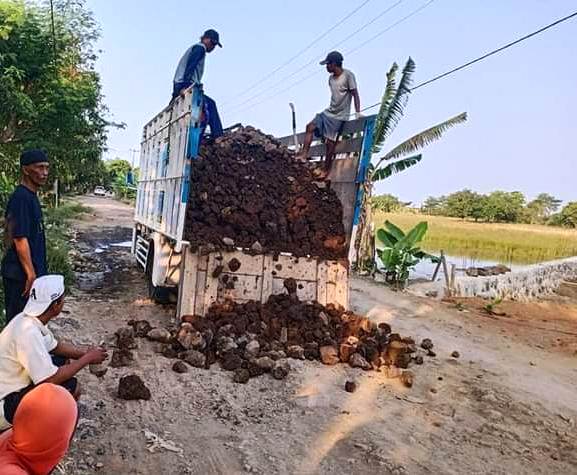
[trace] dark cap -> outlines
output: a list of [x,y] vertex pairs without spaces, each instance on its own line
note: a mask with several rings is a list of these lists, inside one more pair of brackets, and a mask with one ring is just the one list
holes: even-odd
[[222,44],[220,42],[219,37],[219,33],[215,30],[211,29],[204,31],[203,38],[207,38],[211,40],[217,45],[222,48]]
[[320,65],[333,64],[337,64],[342,63],[344,58],[343,57],[341,53],[337,51],[333,51],[329,53],[328,53],[327,57],[322,62],[321,60]]
[[44,163],[49,162],[48,157],[44,151],[39,149],[33,149],[29,150],[23,151],[20,157],[20,166],[25,166],[37,163]]

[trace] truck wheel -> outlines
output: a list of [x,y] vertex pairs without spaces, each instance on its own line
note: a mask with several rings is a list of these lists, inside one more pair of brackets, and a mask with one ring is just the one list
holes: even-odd
[[152,277],[154,261],[154,243],[150,242],[149,250],[146,264],[146,268],[145,272],[147,283],[148,291],[148,295],[151,300],[156,303],[161,304],[168,304],[170,299],[170,292],[168,288],[155,286],[152,281]]

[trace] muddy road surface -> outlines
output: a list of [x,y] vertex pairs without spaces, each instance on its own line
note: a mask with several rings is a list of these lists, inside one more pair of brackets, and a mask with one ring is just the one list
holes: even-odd
[[[517,316],[526,314],[517,307],[510,319],[485,317],[472,306],[448,304],[392,292],[379,285],[359,279],[352,280],[352,309],[367,314],[376,321],[388,321],[400,334],[434,340],[436,356],[415,367],[415,385],[409,390],[380,373],[291,359],[293,370],[284,382],[265,376],[252,379],[245,385],[232,383],[232,375],[214,365],[209,371],[190,367],[188,372],[180,375],[171,370],[174,361],[157,354],[155,344],[140,338],[132,367],[110,368],[102,379],[85,370],[79,376],[84,392],[80,405],[80,419],[70,452],[55,472],[62,474],[273,474],[464,474],[577,473],[577,357],[575,353],[577,314],[574,303],[564,303],[564,317],[558,321],[516,325]],[[114,331],[131,319],[146,319],[154,326],[166,326],[174,319],[175,307],[154,305],[146,297],[146,282],[123,243],[130,239],[133,209],[110,199],[89,197],[80,200],[94,211],[76,224],[75,257],[78,283],[67,300],[64,313],[51,324],[55,334],[82,344],[112,343]],[[116,397],[120,377],[133,373],[140,376],[152,393],[149,401],[123,401]],[[358,383],[354,394],[343,390],[347,379]]]

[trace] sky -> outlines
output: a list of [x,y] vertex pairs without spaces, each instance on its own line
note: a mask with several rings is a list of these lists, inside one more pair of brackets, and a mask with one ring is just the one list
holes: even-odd
[[[317,62],[337,45],[345,58],[345,67],[355,72],[363,107],[380,101],[387,71],[394,61],[401,66],[412,56],[416,63],[415,84],[436,76],[577,10],[576,0],[368,0],[323,0],[315,2],[300,0],[216,0],[208,3],[179,0],[87,0],[101,27],[100,57],[96,66],[102,77],[103,92],[113,120],[127,123],[126,130],[110,130],[106,158],[137,159],[142,127],[169,102],[174,71],[182,54],[208,27],[219,30],[223,46],[207,56],[204,80],[205,92],[217,101],[225,127],[241,121],[280,137],[291,133],[290,101],[296,104],[298,130],[329,104],[327,73]],[[438,196],[466,188],[485,193],[498,189],[524,192],[529,199],[544,191],[566,201],[577,201],[574,140],[577,105],[577,17],[559,26],[458,73],[413,92],[405,115],[384,149],[391,148],[412,135],[466,110],[469,121],[449,131],[440,141],[424,149],[422,163],[377,185],[377,193],[391,193],[417,205],[429,196]],[[363,31],[343,40],[389,8]],[[345,21],[340,21],[358,7],[362,6]],[[424,6],[421,10],[406,20],[402,19]],[[317,38],[340,22],[326,36]]]

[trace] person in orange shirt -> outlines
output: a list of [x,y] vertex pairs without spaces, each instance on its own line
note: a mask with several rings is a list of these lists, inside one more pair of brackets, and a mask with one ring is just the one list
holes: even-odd
[[67,452],[77,423],[78,411],[76,402],[70,393],[63,387],[47,383],[43,383],[26,394],[15,413],[13,427],[0,435],[0,475],[46,475],[52,472]]

